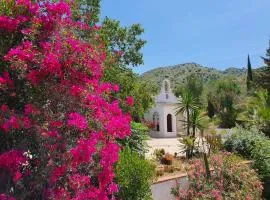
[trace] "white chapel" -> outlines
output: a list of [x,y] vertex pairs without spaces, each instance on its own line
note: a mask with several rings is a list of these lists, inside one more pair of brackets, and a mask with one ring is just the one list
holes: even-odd
[[144,116],[147,121],[153,122],[154,126],[154,127],[150,132],[151,137],[159,138],[164,137],[176,137],[179,132],[181,131],[181,127],[180,116],[176,115],[176,111],[178,99],[173,93],[171,90],[171,87],[169,79],[165,79],[162,83],[161,89],[159,95],[156,96],[155,103],[155,107],[154,107],[147,113]]

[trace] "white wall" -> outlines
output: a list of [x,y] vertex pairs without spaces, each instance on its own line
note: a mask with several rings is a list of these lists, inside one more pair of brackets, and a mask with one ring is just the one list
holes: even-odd
[[150,132],[151,137],[158,137],[156,138],[164,137],[164,130],[165,132],[164,128],[163,123],[164,125],[164,109],[158,105],[155,106],[155,107],[151,109],[148,113],[145,113],[144,118],[149,121],[153,122],[153,114],[156,112],[160,113],[159,114],[159,124],[160,128],[159,126],[160,131],[156,131],[152,130]]
[[[155,101],[157,105],[153,108],[147,113],[144,116],[146,120],[153,122],[153,114],[156,112],[160,113],[159,114],[159,119],[160,131],[151,131],[150,134],[153,137],[176,137],[177,135],[177,127],[176,122],[177,124],[176,117],[176,107],[178,99],[175,96],[172,92],[170,86],[170,81],[167,79],[165,79],[162,84],[160,92]],[[172,132],[167,132],[167,117],[168,113],[172,115]],[[168,88],[166,87],[168,90],[165,89],[165,83],[168,83]],[[168,97],[167,99],[166,95],[167,93]]]
[[[151,131],[150,134],[153,137],[177,137],[176,118],[175,112],[176,112],[175,108],[176,108],[175,104],[161,103],[156,103],[158,104],[147,113],[144,116],[146,120],[153,122],[153,114],[156,112],[160,113],[159,114],[159,119],[160,131]],[[170,114],[172,115],[172,132],[167,132],[167,115]]]
[[152,196],[153,200],[172,200],[176,199],[171,194],[171,189],[177,185],[178,184],[180,184],[181,189],[186,189],[188,186],[188,180],[186,176],[184,176],[182,177],[176,178],[171,180],[163,181],[164,182],[155,183],[151,186]]
[[[163,125],[164,129],[164,136],[167,137],[175,137],[177,136],[176,121],[176,114],[175,116],[176,110],[175,111],[176,106],[173,104],[164,104],[163,107],[164,113],[163,113],[165,121],[164,119],[164,123]],[[167,115],[170,114],[172,115],[172,132],[167,132]]]

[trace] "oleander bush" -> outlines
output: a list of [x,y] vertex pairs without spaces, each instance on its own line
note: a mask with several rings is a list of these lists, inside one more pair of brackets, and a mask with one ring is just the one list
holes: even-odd
[[205,167],[202,160],[193,160],[191,165],[188,171],[188,178],[189,184],[187,189],[180,188],[179,185],[172,189],[172,193],[177,199],[186,200],[213,200],[211,199],[219,200],[226,199],[253,200],[257,200],[261,199],[262,193],[262,184],[259,179],[257,173],[246,164],[241,163],[242,159],[227,152],[223,153],[214,155],[210,158],[210,165],[213,170],[210,177],[207,179]]

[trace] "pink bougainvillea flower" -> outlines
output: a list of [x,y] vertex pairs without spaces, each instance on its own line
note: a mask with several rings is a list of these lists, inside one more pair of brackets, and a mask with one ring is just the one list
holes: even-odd
[[2,168],[6,169],[11,172],[14,173],[17,171],[19,171],[20,166],[27,161],[27,159],[24,155],[22,151],[14,150],[10,151],[0,154],[0,168]]
[[1,105],[1,111],[5,113],[6,112],[7,112],[9,108],[8,107],[6,104],[2,104],[4,105]]
[[75,86],[75,85],[71,87],[70,90],[72,96],[79,96],[84,90],[84,88],[80,86]]
[[13,182],[16,183],[22,178],[22,174],[21,173],[17,171],[17,173],[16,171],[13,177]]
[[8,87],[13,88],[14,86],[14,84],[10,77],[8,72],[4,72],[3,72],[1,77],[0,75],[0,87],[2,83],[3,84],[6,84]]
[[118,92],[120,89],[119,85],[113,85],[113,90],[116,92]]
[[77,190],[79,189],[81,190],[88,186],[90,182],[90,178],[87,176],[81,175],[76,173],[76,174],[73,175],[69,177],[69,182],[70,186],[73,190]]
[[126,98],[126,100],[127,104],[131,106],[135,105],[134,104],[134,100],[133,97],[129,96]]
[[9,196],[5,194],[0,194],[0,200],[17,200],[13,197]]
[[66,169],[66,166],[60,166],[55,168],[51,171],[50,176],[50,183],[54,184],[61,176],[63,176],[66,171],[67,167]]
[[51,126],[55,128],[61,128],[63,126],[63,122],[58,120],[56,121],[51,122]]
[[87,129],[88,126],[86,118],[84,117],[80,114],[75,112],[76,113],[71,113],[70,112],[69,117],[67,122],[69,126],[73,126],[79,129],[79,130],[83,130]]
[[48,53],[45,57],[43,61],[43,68],[46,72],[60,76],[62,76],[63,71],[62,73],[61,65],[58,59],[57,60],[57,55],[51,54],[53,53]]
[[0,84],[2,84],[2,85],[6,83],[6,80],[2,77],[0,75]]
[[71,153],[72,157],[73,166],[77,166],[83,163],[86,163],[91,161],[92,160],[92,156],[95,152],[96,150],[97,138],[93,137],[90,139],[80,139],[78,142],[77,146],[76,146],[70,150],[70,155]]
[[117,193],[119,188],[118,189],[118,185],[114,183],[113,183],[109,185],[108,190],[110,194]]
[[27,115],[37,114],[39,111],[38,111],[36,107],[35,109],[35,106],[31,104],[26,104],[24,108],[24,114]]
[[5,30],[8,32],[15,32],[13,31],[17,30],[18,26],[19,26],[20,22],[18,19],[6,16],[0,16],[0,29]]
[[57,187],[49,190],[47,195],[51,198],[49,199],[58,200],[58,199],[61,200],[59,199],[64,200],[71,200],[71,199],[73,200],[73,198],[71,198],[71,196],[70,192],[65,189],[66,188],[61,187]]
[[2,126],[2,127],[6,133],[7,132],[8,132],[10,128],[17,129],[21,128],[20,127],[19,121],[17,117],[13,115],[14,116],[11,116],[7,121],[6,120]]
[[25,116],[23,117],[22,118],[23,124],[25,129],[29,129],[31,126],[31,121],[29,117]]

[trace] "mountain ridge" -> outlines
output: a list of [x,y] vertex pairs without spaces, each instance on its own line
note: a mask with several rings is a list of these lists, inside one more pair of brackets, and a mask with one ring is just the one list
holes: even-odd
[[161,67],[156,68],[149,71],[145,72],[141,75],[144,80],[150,81],[155,84],[159,86],[160,86],[162,81],[165,77],[169,77],[169,78],[174,86],[183,84],[188,76],[193,75],[195,75],[201,78],[204,84],[205,83],[214,80],[221,79],[227,77],[231,77],[239,79],[240,78],[245,78],[246,74],[246,69],[244,68],[230,67],[224,70],[219,70],[213,67],[206,67],[194,62],[189,62],[191,63],[176,64],[176,65]]

